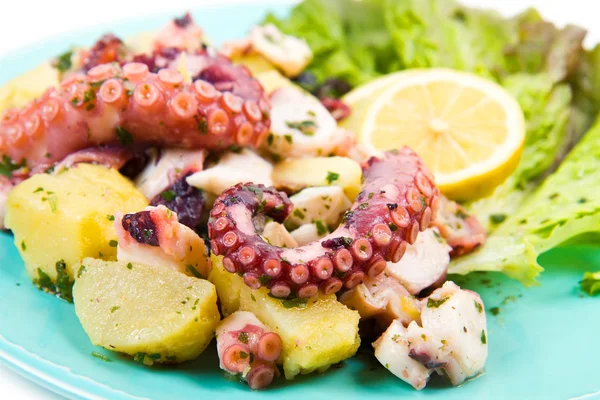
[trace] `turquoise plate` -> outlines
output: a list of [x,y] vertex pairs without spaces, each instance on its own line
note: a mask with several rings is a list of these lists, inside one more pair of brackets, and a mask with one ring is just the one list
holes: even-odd
[[[95,399],[122,399],[141,398],[164,399],[202,399],[275,398],[300,399],[343,398],[347,400],[371,397],[390,398],[480,399],[515,398],[565,399],[600,393],[600,380],[596,371],[600,352],[597,339],[600,331],[600,298],[583,297],[578,288],[578,282],[584,270],[596,270],[600,264],[600,250],[582,246],[558,249],[541,257],[541,263],[548,270],[542,275],[540,287],[528,289],[497,274],[478,274],[458,279],[458,283],[481,293],[488,311],[489,355],[485,374],[455,389],[440,379],[434,379],[424,391],[417,392],[377,364],[367,345],[360,349],[358,355],[326,373],[303,376],[289,383],[281,379],[266,391],[252,392],[245,385],[229,380],[219,369],[214,344],[198,360],[175,367],[144,367],[118,355],[91,345],[75,315],[72,305],[39,291],[30,283],[10,234],[0,234],[0,360],[32,380],[70,398]],[[162,16],[104,26],[46,41],[0,59],[0,83],[63,51],[75,41],[79,44],[91,43],[102,33],[111,31],[122,37],[141,31],[158,28],[168,17]],[[228,8],[206,8],[193,14],[196,20],[214,40],[221,41],[243,36],[252,24],[260,21],[266,10],[265,6],[237,6]],[[107,363],[91,355],[94,350],[106,355],[112,360]],[[489,312],[494,307],[500,307],[497,316]],[[274,7],[276,12],[285,12],[285,7]]]

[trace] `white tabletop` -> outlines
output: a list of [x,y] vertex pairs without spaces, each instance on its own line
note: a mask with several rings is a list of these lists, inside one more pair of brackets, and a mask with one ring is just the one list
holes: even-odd
[[[191,8],[196,8],[203,4],[222,4],[228,2],[239,3],[243,2],[252,3],[260,0],[173,0],[166,1],[144,0],[103,0],[100,7],[94,7],[94,12],[90,14],[89,7],[83,6],[81,0],[56,0],[52,1],[30,0],[8,0],[0,8],[0,57],[7,52],[52,35],[88,26],[93,24],[125,19],[132,16],[153,15],[164,11],[166,16]],[[571,22],[590,28],[596,26],[598,16],[594,2],[582,0],[463,0],[463,3],[485,7],[497,8],[504,13],[511,14],[530,6],[540,9],[545,16],[559,24]],[[14,400],[29,399],[54,400],[60,397],[23,378],[4,366],[0,365],[0,400]],[[600,40],[600,29],[589,33],[587,43],[594,43]],[[270,0],[269,3],[277,3],[278,0]]]

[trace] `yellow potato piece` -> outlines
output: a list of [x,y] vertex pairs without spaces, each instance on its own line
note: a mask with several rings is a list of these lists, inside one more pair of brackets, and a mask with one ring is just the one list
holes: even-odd
[[115,211],[136,212],[147,206],[147,200],[134,186],[131,182],[116,171],[99,165],[81,164],[57,175],[41,174],[35,175],[15,187],[8,196],[5,223],[14,233],[14,241],[24,261],[27,272],[32,279],[37,280],[43,278],[38,269],[53,281],[57,278],[56,263],[61,260],[65,262],[67,275],[73,280],[75,266],[85,257],[96,257],[110,259],[116,258],[116,233],[112,221]]
[[18,107],[22,107],[32,100],[42,95],[46,89],[53,86],[57,86],[60,81],[58,70],[51,66],[49,62],[44,62],[37,67],[9,81],[0,88],[0,113],[9,108]]
[[167,268],[120,262],[108,262],[96,259],[87,258],[82,261],[73,290],[76,314],[92,343],[113,351],[125,353],[133,356],[135,361],[150,365],[156,362],[180,362],[194,359],[203,352],[212,339],[220,317],[217,305],[217,297],[214,285],[205,280],[187,276]]
[[273,171],[272,178],[275,187],[280,188],[286,188],[297,191],[307,187],[318,186],[327,186],[334,185],[342,187],[347,197],[352,201],[356,198],[361,189],[362,170],[359,163],[349,158],[337,156],[335,157],[318,157],[298,159],[289,159],[276,164]]
[[213,268],[209,280],[215,284],[219,297],[223,314],[228,315],[238,310],[253,312],[260,320],[281,337],[283,343],[282,360],[286,379],[293,379],[296,375],[325,370],[331,365],[353,356],[361,343],[358,334],[359,314],[338,302],[336,296],[320,294],[317,298],[309,300],[304,308],[294,307],[290,303],[269,296],[269,291],[265,288],[254,290],[245,285],[241,277],[226,271],[222,265],[222,257],[212,256]]
[[235,64],[241,64],[245,66],[250,70],[253,75],[269,71],[277,71],[276,69],[265,57],[257,53],[252,52],[242,55],[234,55],[232,58],[232,62]]
[[265,90],[267,94],[271,94],[276,90],[283,87],[298,87],[291,80],[284,76],[276,70],[271,70],[264,72],[258,73],[254,76],[261,84]]

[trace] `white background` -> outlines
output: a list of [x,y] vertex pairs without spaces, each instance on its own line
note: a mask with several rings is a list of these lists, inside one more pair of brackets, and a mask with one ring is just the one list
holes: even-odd
[[[253,0],[170,0],[166,1],[140,0],[105,0],[98,2],[79,0],[6,0],[0,7],[0,69],[2,55],[12,50],[57,34],[101,23],[108,23],[145,15],[165,14],[165,22],[169,16],[176,15],[187,9],[197,8],[203,4],[245,3],[253,3]],[[479,6],[496,8],[504,13],[512,14],[529,6],[535,6],[548,18],[559,24],[576,23],[589,29],[598,24],[598,2],[587,0],[466,0],[462,2]],[[26,380],[0,364],[0,400],[11,400],[32,399],[53,400],[59,397]],[[593,44],[600,40],[600,29],[589,33],[586,43]],[[278,3],[278,0],[270,0],[271,4]]]

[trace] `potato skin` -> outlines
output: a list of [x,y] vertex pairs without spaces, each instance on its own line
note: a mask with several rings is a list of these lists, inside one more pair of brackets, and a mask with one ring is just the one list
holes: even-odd
[[204,351],[212,339],[220,317],[217,305],[217,295],[214,285],[206,280],[187,276],[168,268],[121,262],[108,262],[96,259],[87,258],[82,261],[73,290],[76,314],[92,343],[112,351],[121,352],[133,356],[135,361],[148,365],[155,363],[175,363],[194,359]]
[[133,185],[130,181],[114,170],[98,165],[80,164],[57,175],[41,174],[35,175],[16,186],[10,193],[7,201],[5,225],[14,232],[14,242],[25,264],[26,271],[32,279],[40,284],[43,277],[55,283],[58,277],[57,264],[62,260],[66,267],[61,277],[74,280],[77,264],[85,257],[95,257],[107,259],[116,259],[116,232],[113,225],[115,211],[127,212],[138,211],[147,206],[147,200]]
[[326,296],[322,294],[299,307],[292,306],[293,302],[286,302],[270,297],[267,288],[255,290],[249,288],[238,275],[227,272],[222,265],[222,258],[212,255],[213,268],[208,280],[214,283],[218,291],[222,313],[226,316],[238,310],[253,312],[261,321],[280,336],[283,342],[282,361],[286,379],[293,379],[296,375],[325,370],[330,366],[354,355],[360,344],[358,330],[359,314],[338,302],[335,295]]

